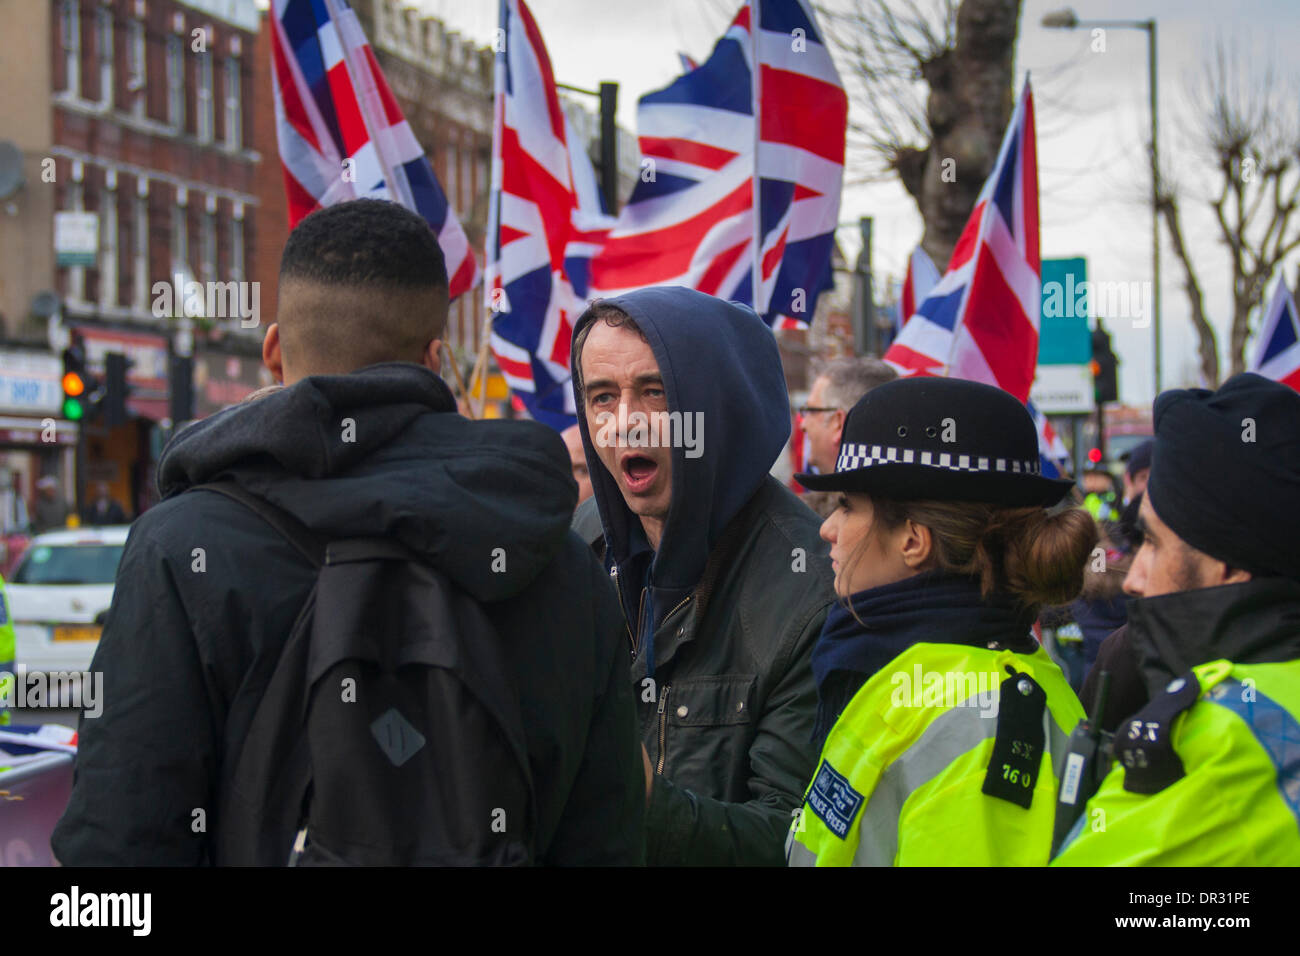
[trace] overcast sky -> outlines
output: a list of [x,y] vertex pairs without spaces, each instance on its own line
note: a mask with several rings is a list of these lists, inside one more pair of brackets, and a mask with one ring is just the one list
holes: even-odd
[[[1108,30],[1105,52],[1092,52],[1090,32],[1050,30],[1040,26],[1043,15],[1064,5],[1058,0],[1025,0],[1017,51],[1017,90],[1027,70],[1032,73],[1037,117],[1042,247],[1044,257],[1085,256],[1093,281],[1150,281],[1152,236],[1149,191],[1146,33],[1139,30]],[[1270,57],[1293,82],[1299,70],[1293,51],[1300,49],[1300,5],[1291,0],[1082,0],[1072,5],[1080,19],[1157,19],[1159,42],[1160,148],[1187,192],[1183,224],[1222,343],[1228,321],[1230,268],[1204,200],[1216,180],[1200,163],[1193,136],[1195,114],[1189,94],[1219,36],[1235,44],[1247,63],[1263,63]],[[634,131],[637,97],[668,84],[677,75],[679,50],[703,61],[739,5],[739,0],[532,0],[531,4],[559,81],[589,87],[609,79],[620,83],[620,123]],[[899,183],[892,182],[847,187],[843,198],[839,239],[851,262],[857,253],[857,216],[874,215],[874,266],[879,275],[898,278],[922,233],[921,217]],[[1163,349],[1165,387],[1197,384],[1197,358],[1181,268],[1162,233]],[[1121,399],[1132,404],[1151,400],[1153,388],[1151,330],[1108,321],[1121,361]],[[421,0],[417,5],[482,43],[490,43],[497,17],[497,0]],[[1300,256],[1291,257],[1286,274],[1294,286]],[[863,157],[849,155],[849,176],[862,166]]]

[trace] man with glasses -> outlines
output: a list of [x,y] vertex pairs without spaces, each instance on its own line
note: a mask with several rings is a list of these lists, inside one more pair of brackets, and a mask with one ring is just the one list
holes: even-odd
[[808,462],[817,472],[825,474],[833,472],[840,445],[842,428],[848,411],[870,390],[897,377],[896,371],[881,360],[870,357],[845,357],[835,359],[826,364],[814,382],[807,404],[797,409],[800,419],[800,427],[808,437],[810,448]]

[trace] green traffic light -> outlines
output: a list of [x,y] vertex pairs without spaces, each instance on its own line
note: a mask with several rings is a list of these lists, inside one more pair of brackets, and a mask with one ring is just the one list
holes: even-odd
[[82,403],[77,398],[66,398],[63,404],[63,415],[66,420],[73,421],[78,421],[82,419],[84,414],[84,409]]

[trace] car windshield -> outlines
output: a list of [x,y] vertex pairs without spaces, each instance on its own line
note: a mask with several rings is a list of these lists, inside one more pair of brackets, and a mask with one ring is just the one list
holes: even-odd
[[15,584],[42,585],[95,584],[112,584],[124,548],[123,544],[96,544],[50,545],[34,544],[24,557],[10,581]]

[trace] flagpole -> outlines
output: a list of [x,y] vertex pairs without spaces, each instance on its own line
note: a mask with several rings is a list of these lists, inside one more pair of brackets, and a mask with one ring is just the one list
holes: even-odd
[[762,245],[761,200],[759,165],[759,149],[761,138],[761,66],[759,56],[759,4],[754,0],[746,0],[750,11],[751,59],[751,103],[753,123],[752,212],[754,227],[754,248],[751,268],[752,302],[754,310],[762,318],[764,311],[761,306],[761,261]]

